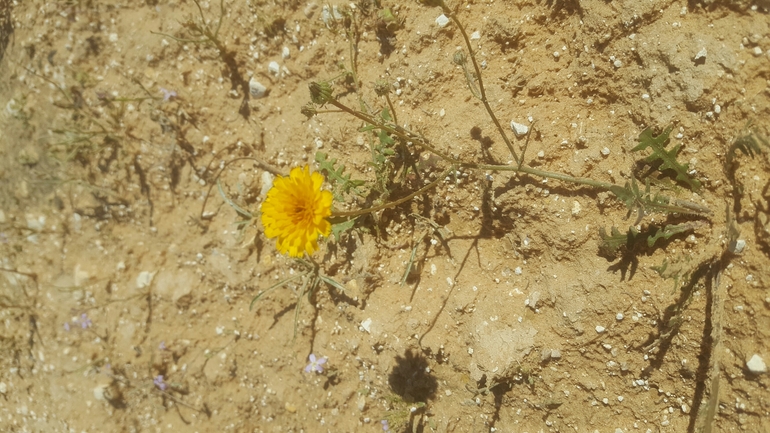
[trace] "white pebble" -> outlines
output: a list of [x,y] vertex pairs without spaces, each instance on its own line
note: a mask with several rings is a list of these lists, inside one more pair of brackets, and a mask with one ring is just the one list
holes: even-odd
[[117,42],[118,41],[118,37],[117,33],[111,33],[109,36],[109,41],[113,43]]
[[761,48],[757,46],[753,48],[753,53],[755,56],[759,56],[762,55],[763,52]]
[[642,99],[649,102],[650,98],[649,94],[646,94],[646,93],[642,95]]
[[150,285],[155,274],[147,271],[141,271],[136,280],[136,285],[137,289],[142,289]]
[[522,273],[522,269],[521,267],[517,267],[514,269],[514,273],[517,275],[521,275]]
[[576,216],[581,212],[582,208],[579,202],[577,201],[573,201],[573,205],[572,207],[571,214],[574,216]]
[[529,129],[527,125],[525,125],[518,123],[514,121],[511,121],[510,126],[516,136],[517,137],[521,137],[527,134],[527,133]]
[[443,14],[438,17],[437,17],[435,21],[438,26],[442,28],[447,26],[449,23],[450,19]]
[[601,151],[602,155],[607,156],[610,154],[610,149],[608,147],[604,147]]
[[268,71],[272,74],[276,76],[280,73],[280,66],[277,62],[273,61],[271,61],[268,65]]
[[257,99],[263,98],[267,92],[267,88],[262,84],[252,77],[249,82],[249,87],[251,96]]
[[290,58],[290,51],[288,47],[284,46],[282,50],[282,57],[283,59],[287,59]]
[[553,54],[554,58],[558,59],[560,57],[560,53],[557,51],[556,50]]
[[758,374],[767,373],[767,368],[766,364],[761,356],[755,353],[749,360],[746,364],[748,369],[751,373]]
[[621,321],[623,320],[624,316],[622,313],[617,313],[616,316],[616,320]]
[[696,61],[700,59],[705,59],[707,55],[707,51],[705,47],[704,47],[695,55],[694,60]]
[[622,61],[618,60],[615,60],[613,64],[615,68],[619,68],[622,67]]
[[6,394],[7,390],[7,385],[4,383],[6,382],[0,382],[0,394]]
[[481,38],[480,32],[478,31],[474,31],[470,36],[470,40],[477,40]]
[[605,332],[606,328],[600,325],[597,325],[595,329],[597,333],[601,333]]
[[372,319],[370,318],[368,318],[361,322],[361,326],[366,332],[370,333],[371,329]]

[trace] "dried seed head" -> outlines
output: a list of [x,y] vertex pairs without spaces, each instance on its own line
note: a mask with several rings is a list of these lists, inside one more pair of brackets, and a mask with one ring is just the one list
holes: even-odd
[[461,66],[465,64],[467,59],[463,51],[458,51],[454,54],[453,58],[453,62],[457,65]]
[[375,84],[374,88],[375,92],[378,96],[384,96],[390,93],[391,88],[390,84],[383,80],[378,80]]
[[309,119],[313,117],[317,114],[317,110],[315,106],[312,102],[310,102],[302,107],[301,109],[301,113],[307,117]]
[[326,103],[332,100],[332,92],[331,85],[327,82],[323,82],[319,83],[315,82],[310,82],[309,87],[312,102],[318,105],[322,106]]

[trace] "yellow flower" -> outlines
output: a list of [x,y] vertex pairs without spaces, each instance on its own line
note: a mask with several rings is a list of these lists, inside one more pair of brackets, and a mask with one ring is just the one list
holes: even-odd
[[288,177],[279,176],[274,181],[261,207],[261,219],[265,229],[265,235],[269,238],[277,238],[277,247],[280,252],[293,257],[302,257],[306,251],[310,255],[318,249],[318,235],[328,237],[331,230],[331,224],[325,219],[331,215],[332,193],[321,189],[324,181],[324,176],[317,172],[311,174],[308,165],[293,168]]

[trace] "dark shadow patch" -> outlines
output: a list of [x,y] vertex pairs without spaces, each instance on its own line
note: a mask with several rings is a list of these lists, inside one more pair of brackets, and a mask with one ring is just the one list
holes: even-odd
[[430,399],[434,398],[438,385],[437,380],[430,372],[427,358],[418,352],[410,350],[406,350],[404,357],[396,356],[396,365],[393,369],[388,378],[388,382],[393,392],[401,397],[407,402],[425,402]]

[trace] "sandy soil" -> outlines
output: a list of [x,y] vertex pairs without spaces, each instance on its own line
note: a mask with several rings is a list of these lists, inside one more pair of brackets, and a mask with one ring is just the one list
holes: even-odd
[[[371,152],[376,140],[361,121],[325,106],[314,118],[302,115],[311,81],[332,80],[337,101],[378,114],[388,104],[373,91],[376,82],[386,83],[398,122],[453,157],[482,164],[508,164],[512,156],[452,56],[465,45],[457,24],[437,25],[441,9],[410,2],[307,3],[295,1],[206,2],[151,0],[144,2],[0,2],[0,352],[0,430],[11,432],[340,432],[389,431],[458,432],[770,432],[770,378],[760,370],[770,359],[770,152],[761,140],[770,135],[770,19],[767,1],[451,1],[480,61],[488,101],[519,151],[526,141],[507,128],[511,121],[534,127],[524,160],[526,166],[622,185],[632,177],[649,180],[669,196],[709,208],[710,215],[652,213],[637,222],[622,203],[600,189],[523,174],[464,169],[441,180],[437,188],[402,205],[357,220],[354,228],[324,242],[314,258],[323,274],[345,286],[344,292],[325,284],[303,297],[303,264],[278,254],[255,218],[248,222],[223,197],[255,216],[272,176],[313,161],[318,150],[340,161],[353,178],[377,183]],[[448,165],[415,144],[402,143],[383,184],[393,201],[440,175]],[[702,186],[697,192],[642,162],[651,152],[632,152],[643,129],[661,131],[672,125],[669,147]],[[599,233],[637,225],[640,230],[667,224],[689,224],[681,234],[608,255]],[[383,189],[364,187],[365,193],[344,195],[337,209],[356,209],[381,203]],[[307,370],[309,355],[326,359],[322,373]],[[257,294],[290,277],[296,278],[250,305]],[[405,173],[404,165],[417,157],[417,172]],[[206,30],[220,45],[202,41]]]

